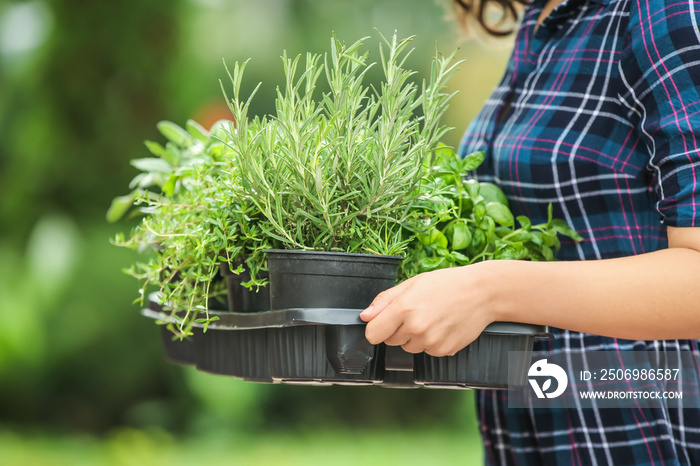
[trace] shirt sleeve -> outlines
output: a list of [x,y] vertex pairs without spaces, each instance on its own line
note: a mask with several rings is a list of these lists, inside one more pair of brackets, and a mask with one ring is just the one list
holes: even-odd
[[645,144],[650,155],[648,165],[651,175],[651,183],[657,197],[656,207],[663,223],[668,226],[687,227],[700,226],[700,5],[694,1],[682,2],[675,0],[631,0],[629,23],[620,71],[626,89],[620,97],[627,107],[641,142]]

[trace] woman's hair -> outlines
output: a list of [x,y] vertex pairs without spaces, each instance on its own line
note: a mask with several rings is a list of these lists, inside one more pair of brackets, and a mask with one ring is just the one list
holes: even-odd
[[[460,19],[464,25],[470,19],[475,19],[484,30],[491,35],[499,37],[505,36],[511,34],[514,30],[514,24],[518,18],[518,11],[520,6],[527,4],[530,0],[453,0],[454,5]],[[493,7],[500,9],[500,16],[492,20],[489,10]]]

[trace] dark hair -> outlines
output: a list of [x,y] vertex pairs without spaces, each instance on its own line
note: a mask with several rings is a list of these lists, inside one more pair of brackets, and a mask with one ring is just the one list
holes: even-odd
[[[471,17],[477,20],[479,24],[485,31],[491,35],[499,37],[505,36],[511,34],[514,30],[513,24],[518,18],[518,7],[529,3],[529,0],[453,0],[454,5],[462,17],[463,20]],[[501,9],[501,17],[496,21],[489,21],[486,17],[486,13],[487,9],[491,4]]]

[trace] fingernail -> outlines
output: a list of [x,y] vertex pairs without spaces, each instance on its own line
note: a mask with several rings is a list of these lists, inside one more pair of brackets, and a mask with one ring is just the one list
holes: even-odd
[[363,316],[368,315],[373,310],[374,306],[372,305],[366,308],[366,309],[362,311],[360,315]]

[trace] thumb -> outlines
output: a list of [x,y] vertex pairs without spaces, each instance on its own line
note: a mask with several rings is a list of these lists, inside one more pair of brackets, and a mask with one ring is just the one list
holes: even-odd
[[412,283],[412,279],[409,279],[393,287],[378,294],[367,308],[360,313],[360,317],[364,322],[368,322],[375,318],[380,313],[393,301],[410,287]]

